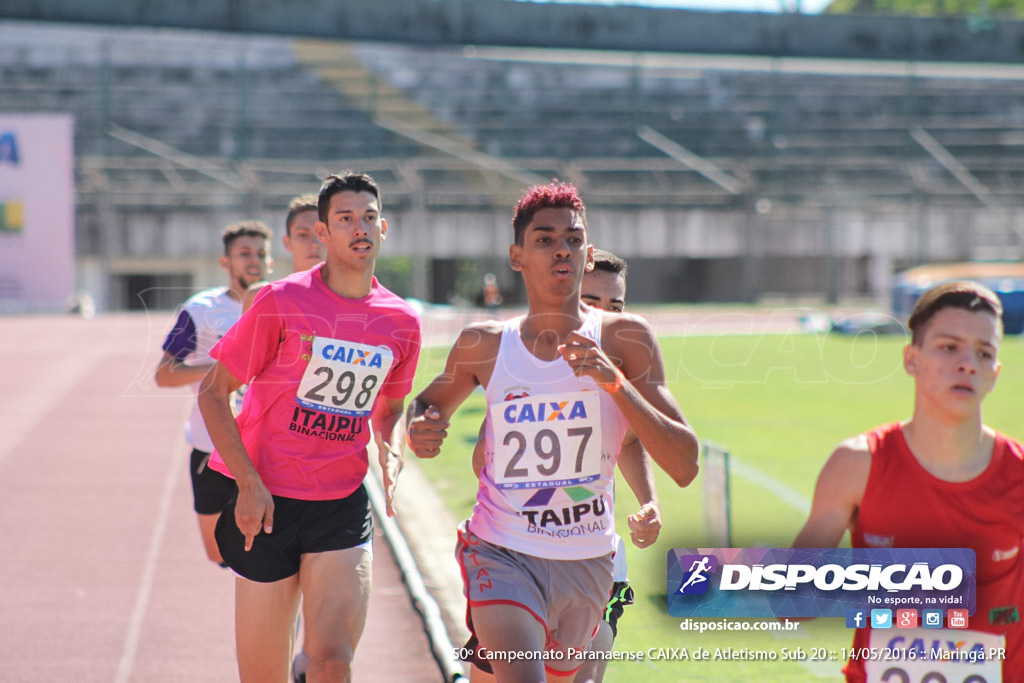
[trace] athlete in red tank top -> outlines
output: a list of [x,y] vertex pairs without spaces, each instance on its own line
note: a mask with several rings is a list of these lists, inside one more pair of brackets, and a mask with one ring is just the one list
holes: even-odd
[[[1024,629],[1019,620],[1024,584],[1024,563],[1020,551],[1024,511],[1024,448],[1000,434],[996,434],[989,466],[975,478],[964,482],[945,481],[928,472],[910,451],[899,423],[878,428],[866,435],[871,458],[868,480],[851,534],[852,547],[965,547],[975,549],[977,573],[977,608],[969,624],[970,629],[1005,635],[1007,656],[1004,666],[1004,680],[1014,680],[1008,673],[1024,671]],[[855,637],[854,647],[869,647],[869,629],[859,629]],[[863,671],[863,662],[858,660],[850,667]]]
[[[1024,602],[1024,564],[1019,555],[1024,529],[1024,447],[982,424],[981,403],[994,386],[1000,367],[996,357],[1002,334],[1001,305],[995,293],[973,282],[953,282],[934,287],[920,297],[908,323],[913,339],[904,351],[904,366],[916,385],[912,419],[888,425],[844,441],[832,454],[819,475],[809,519],[793,543],[795,547],[835,547],[848,528],[853,547],[967,547],[975,549],[977,566],[977,608],[966,629],[882,630],[858,629],[853,648],[916,647],[920,653],[961,650],[1004,645],[1007,658],[974,665],[977,672],[985,665],[986,680],[1024,681],[1024,633],[1019,614]],[[884,680],[891,663],[876,664],[856,657],[845,668],[848,681]],[[906,669],[958,672],[957,664],[936,656],[926,661],[899,663]]]

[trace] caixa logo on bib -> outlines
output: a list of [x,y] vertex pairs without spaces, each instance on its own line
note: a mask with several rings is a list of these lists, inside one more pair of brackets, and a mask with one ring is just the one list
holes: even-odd
[[581,400],[574,401],[545,401],[527,402],[523,401],[511,403],[504,409],[503,414],[504,419],[507,424],[545,422],[584,419],[588,418],[585,403]]
[[371,349],[347,347],[340,344],[326,344],[322,349],[321,354],[324,359],[332,361],[339,361],[343,363],[354,365],[364,365],[370,368],[382,368],[382,354],[378,351]]
[[669,615],[685,617],[801,617],[843,616],[848,609],[899,608],[960,608],[975,613],[975,552],[970,549],[923,549],[877,548],[864,549],[724,548],[683,548],[669,551],[667,559],[667,590]]

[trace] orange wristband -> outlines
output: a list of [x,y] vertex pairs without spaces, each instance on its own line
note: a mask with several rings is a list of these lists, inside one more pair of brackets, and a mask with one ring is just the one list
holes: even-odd
[[615,373],[615,380],[611,383],[603,383],[602,386],[607,393],[613,394],[619,391],[622,387],[624,376],[618,368],[613,368]]

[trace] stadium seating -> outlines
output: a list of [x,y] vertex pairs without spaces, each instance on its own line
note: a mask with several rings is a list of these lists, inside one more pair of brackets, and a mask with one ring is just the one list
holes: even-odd
[[[223,216],[273,214],[327,171],[350,166],[371,172],[383,184],[390,207],[435,236],[391,245],[397,256],[475,257],[494,252],[495,233],[483,234],[457,253],[440,251],[444,232],[467,223],[497,225],[524,184],[556,177],[577,183],[600,218],[594,221],[595,238],[631,259],[649,258],[658,278],[644,299],[720,300],[824,291],[878,296],[889,288],[882,275],[922,261],[1018,256],[1024,252],[1024,228],[1017,226],[1024,190],[1024,66],[1010,65],[924,64],[463,46],[439,47],[0,21],[0,100],[4,112],[71,112],[75,117],[79,254],[96,254],[109,210],[140,226],[138,214],[179,212],[195,234],[176,236],[166,258],[192,254]],[[639,209],[656,239],[619,241],[613,228]],[[147,257],[124,239],[106,239],[108,256]],[[643,129],[660,136],[678,151],[649,141]],[[701,283],[688,281],[702,268],[708,275]]]
[[[569,171],[602,190],[605,176],[618,188],[657,185],[664,195],[696,189],[711,197],[723,194],[707,180],[677,164],[663,164],[667,156],[637,136],[637,126],[648,126],[695,154],[742,178],[756,194],[800,202],[824,194],[898,201],[924,196],[933,202],[976,205],[978,200],[907,133],[912,126],[921,126],[959,160],[977,180],[1001,197],[1021,196],[1024,176],[1024,69],[976,73],[934,69],[916,77],[907,65],[836,64],[819,60],[771,60],[490,48],[443,48],[226,36],[191,32],[39,26],[13,23],[0,24],[0,95],[5,111],[70,111],[75,114],[77,155],[146,156],[150,152],[103,134],[112,123],[197,157],[269,160],[408,159],[439,154],[375,123],[376,116],[386,114],[482,153],[511,160],[541,173]],[[431,183],[466,183],[464,173],[432,176]],[[699,192],[682,203],[700,205]]]

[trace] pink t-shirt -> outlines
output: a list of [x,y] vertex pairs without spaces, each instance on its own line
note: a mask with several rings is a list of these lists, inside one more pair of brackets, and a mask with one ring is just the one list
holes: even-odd
[[[344,299],[325,286],[319,267],[278,280],[263,289],[250,309],[209,354],[249,386],[237,421],[245,448],[265,486],[273,495],[306,500],[327,500],[347,497],[360,486],[368,468],[366,446],[371,437],[369,416],[378,397],[401,398],[411,391],[421,343],[420,318],[410,305],[374,280],[371,293],[360,299]],[[232,476],[218,452],[214,451],[209,466],[221,473]]]

